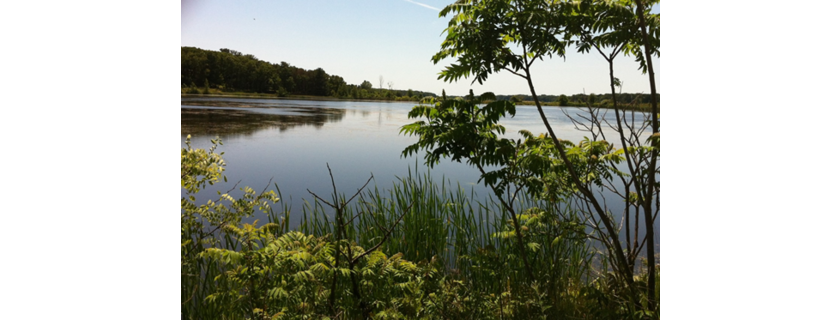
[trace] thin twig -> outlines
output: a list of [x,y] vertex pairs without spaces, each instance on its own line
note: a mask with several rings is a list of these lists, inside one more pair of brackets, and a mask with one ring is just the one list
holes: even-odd
[[241,180],[237,181],[231,189],[224,193],[228,194],[233,191],[233,190],[237,188],[235,187],[242,181]]
[[362,187],[358,189],[356,193],[348,200],[346,201],[344,205],[345,205],[350,202],[357,196],[359,195],[374,177],[372,173],[371,176],[365,183]]
[[330,202],[323,199],[313,192],[307,188],[307,191],[316,198],[326,204],[330,206],[331,207],[335,208],[335,205],[331,203]]
[[414,200],[410,205],[404,209],[402,214],[399,217],[392,225],[388,231],[383,237],[378,244],[353,259],[352,264],[354,264],[361,258],[369,254],[378,249],[381,245],[385,243],[395,228],[406,214],[410,211],[414,204]]

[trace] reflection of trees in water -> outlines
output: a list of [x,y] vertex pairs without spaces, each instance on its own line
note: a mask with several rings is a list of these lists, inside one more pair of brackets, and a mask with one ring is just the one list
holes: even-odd
[[361,114],[362,118],[365,118],[369,116],[371,112],[370,111],[365,109],[361,110],[359,110],[351,109],[350,111],[352,115],[356,115],[357,113]]
[[294,114],[274,114],[255,112],[246,110],[181,108],[181,133],[196,135],[217,135],[223,137],[228,137],[232,135],[242,135],[249,136],[260,130],[276,128],[282,132],[297,126],[312,126],[319,128],[328,122],[337,122],[343,119],[346,110],[330,108],[290,108]]

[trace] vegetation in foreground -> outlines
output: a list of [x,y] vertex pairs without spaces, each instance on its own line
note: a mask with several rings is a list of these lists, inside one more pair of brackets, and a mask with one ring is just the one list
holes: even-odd
[[[188,138],[186,148],[182,149],[182,186],[188,195],[182,199],[182,281],[182,317],[186,319],[403,319],[495,319],[575,317],[589,319],[641,318],[644,314],[629,302],[614,273],[593,267],[594,255],[583,224],[561,203],[549,203],[530,200],[516,203],[519,213],[516,218],[522,228],[534,279],[528,277],[514,241],[513,223],[500,218],[500,204],[489,200],[479,202],[460,188],[434,182],[427,176],[408,176],[385,192],[374,186],[349,198],[334,194],[326,200],[317,194],[314,203],[306,207],[303,221],[295,231],[289,227],[288,212],[275,213],[268,206],[278,201],[279,188],[258,194],[246,186],[240,200],[221,193],[218,200],[202,204],[195,201],[195,192],[223,179],[224,163],[223,157],[212,149],[192,149]],[[241,224],[242,218],[252,215],[256,208],[270,214],[267,223]]]

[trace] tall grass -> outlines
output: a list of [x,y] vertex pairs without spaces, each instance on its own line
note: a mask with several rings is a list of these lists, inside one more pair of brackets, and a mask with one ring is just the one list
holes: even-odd
[[[394,225],[405,209],[410,210],[396,227],[390,237],[379,249],[387,254],[402,253],[405,259],[413,261],[430,261],[433,257],[452,268],[458,268],[458,257],[490,244],[497,244],[499,240],[492,236],[501,222],[496,212],[491,210],[493,204],[485,199],[483,203],[476,199],[474,191],[468,194],[457,184],[453,187],[444,180],[440,183],[434,183],[428,173],[418,176],[410,171],[408,176],[397,181],[386,191],[382,191],[378,186],[374,186],[361,194],[353,204],[347,207],[345,216],[358,218],[345,227],[345,235],[363,247],[376,245],[386,234],[382,227]],[[314,198],[312,203],[305,204],[299,230],[304,233],[319,236],[336,234],[334,216],[331,208]]]
[[[526,296],[530,299],[542,299],[557,314],[564,314],[574,306],[573,295],[590,282],[592,254],[584,233],[583,225],[567,210],[558,205],[527,199],[520,200],[515,204],[530,250],[528,254],[539,283],[529,283],[524,272],[524,264],[516,250],[511,222],[503,219],[500,214],[504,210],[492,198],[478,199],[474,192],[467,193],[459,184],[453,185],[444,179],[438,184],[426,173],[421,175],[409,172],[408,176],[397,181],[385,192],[375,186],[363,193],[345,209],[344,217],[358,217],[355,221],[345,227],[344,234],[361,247],[372,247],[387,234],[384,226],[397,225],[390,237],[379,249],[387,255],[401,254],[405,260],[423,263],[437,261],[448,278],[466,282],[472,290],[496,296],[513,295]],[[337,233],[334,210],[317,199],[305,205],[299,230],[306,234],[328,237]],[[406,208],[410,211],[397,223]],[[544,292],[534,292],[534,286],[539,287]]]
[[[317,198],[305,204],[301,221],[295,229],[289,225],[289,207],[281,202],[282,211],[269,211],[266,228],[223,227],[200,246],[207,252],[190,260],[193,265],[182,268],[182,318],[187,319],[284,319],[327,318],[346,319],[385,318],[515,319],[524,318],[570,318],[593,319],[633,318],[636,312],[607,269],[598,274],[593,267],[593,250],[586,238],[584,225],[567,206],[524,198],[514,203],[535,278],[530,281],[516,244],[512,222],[501,217],[503,210],[493,198],[481,198],[446,180],[434,181],[429,173],[417,174],[416,169],[384,190],[374,184],[343,209],[344,221],[355,218],[344,226],[342,241],[336,241],[338,229],[335,209]],[[393,230],[378,249],[355,266],[347,263],[347,258],[333,259],[338,246],[345,246],[357,255],[382,242],[389,230]],[[346,202],[346,195],[322,198]],[[334,285],[336,296],[334,303],[329,296]]]

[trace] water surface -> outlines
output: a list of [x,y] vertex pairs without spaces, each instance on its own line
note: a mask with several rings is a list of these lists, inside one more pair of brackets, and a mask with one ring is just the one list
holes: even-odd
[[[299,221],[304,201],[313,202],[307,189],[327,199],[332,191],[327,165],[331,167],[339,193],[353,194],[372,174],[380,190],[389,188],[397,178],[406,176],[418,166],[421,173],[429,173],[437,182],[447,178],[454,185],[458,182],[468,193],[471,189],[481,198],[490,196],[490,190],[478,182],[479,171],[465,164],[443,160],[432,169],[424,167],[422,157],[400,158],[402,149],[416,141],[416,137],[399,135],[400,127],[413,121],[406,116],[415,103],[352,101],[317,101],[299,100],[185,97],[181,102],[181,145],[185,148],[184,139],[191,134],[193,148],[211,147],[210,140],[218,136],[223,143],[216,152],[225,152],[227,183],[217,184],[198,194],[199,201],[216,198],[216,190],[224,192],[247,185],[259,192],[268,186],[273,190],[276,182],[286,203],[291,205],[291,218],[294,225]],[[577,130],[565,113],[587,115],[582,109],[550,107],[543,109],[559,138],[578,142],[591,134]],[[538,112],[534,106],[518,106],[515,117],[501,120],[507,129],[506,137],[519,138],[517,132],[524,129],[538,134],[546,131]],[[608,197],[607,206],[620,213],[623,206],[619,198]],[[618,143],[618,135],[604,126],[608,140]],[[611,110],[603,115],[606,121],[615,120]],[[628,124],[641,126],[641,114],[637,112],[637,120]],[[230,193],[235,197],[242,194],[238,190]],[[658,244],[659,218],[656,224]]]

